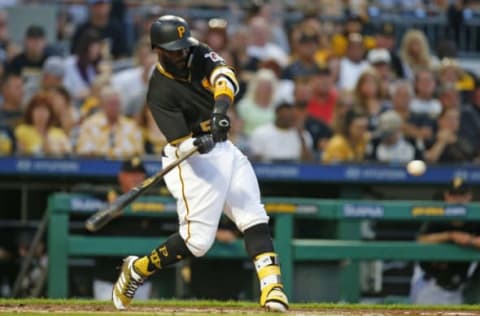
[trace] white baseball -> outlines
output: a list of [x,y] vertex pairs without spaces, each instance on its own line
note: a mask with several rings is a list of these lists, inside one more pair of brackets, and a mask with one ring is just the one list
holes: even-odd
[[427,167],[424,161],[420,160],[413,160],[409,162],[406,167],[409,174],[413,176],[420,176],[424,174],[426,170]]

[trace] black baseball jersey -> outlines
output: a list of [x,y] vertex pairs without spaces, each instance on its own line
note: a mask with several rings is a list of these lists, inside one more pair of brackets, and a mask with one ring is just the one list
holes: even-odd
[[147,103],[158,126],[167,139],[169,143],[175,144],[187,137],[191,135],[198,136],[209,131],[209,121],[211,117],[214,104],[213,88],[210,83],[210,76],[213,70],[219,67],[225,66],[224,60],[203,43],[196,46],[192,46],[190,54],[191,61],[189,69],[190,73],[188,80],[175,79],[158,64],[151,77],[149,84],[147,95]]
[[[455,290],[465,283],[468,278],[468,273],[470,268],[471,262],[431,262],[428,261],[420,263],[420,266],[425,273],[425,279],[435,278],[437,284],[443,288],[449,290]],[[452,231],[459,231],[471,234],[477,236],[480,232],[480,225],[476,222],[461,222],[430,222],[425,224],[421,227],[420,234],[428,234]]]

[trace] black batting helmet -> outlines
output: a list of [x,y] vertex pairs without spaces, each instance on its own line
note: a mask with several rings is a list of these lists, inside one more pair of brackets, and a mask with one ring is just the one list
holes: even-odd
[[189,25],[187,23],[182,17],[171,15],[160,16],[151,26],[150,31],[150,37],[152,48],[156,47],[171,51],[183,49],[197,44],[199,42],[195,38],[191,37]]

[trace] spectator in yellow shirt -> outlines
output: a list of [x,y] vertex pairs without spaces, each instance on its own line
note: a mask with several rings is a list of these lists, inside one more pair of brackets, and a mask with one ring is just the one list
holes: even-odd
[[121,103],[119,93],[110,87],[104,87],[100,95],[100,106],[101,110],[87,118],[80,126],[77,144],[76,145],[76,153],[80,155],[91,156],[98,156],[114,158],[126,158],[138,155],[142,155],[144,151],[143,139],[141,130],[133,120],[128,118],[121,113]]
[[61,129],[54,126],[57,120],[54,113],[51,100],[46,93],[41,93],[34,96],[27,106],[24,117],[24,122],[15,128],[15,135],[17,147],[17,153],[25,155],[35,155],[58,156],[70,154],[72,150],[71,144],[65,132]]
[[345,115],[343,122],[338,132],[329,140],[322,157],[322,161],[327,163],[334,162],[360,162],[364,160],[365,153],[369,138],[367,130],[368,128],[368,118],[366,114],[362,112],[358,112],[350,109]]

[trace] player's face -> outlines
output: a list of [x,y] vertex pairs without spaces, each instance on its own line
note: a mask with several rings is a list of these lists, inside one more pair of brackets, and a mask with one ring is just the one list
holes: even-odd
[[171,51],[160,49],[159,52],[159,57],[160,61],[164,66],[169,65],[169,66],[173,66],[179,70],[185,69],[187,61],[189,48],[179,50]]

